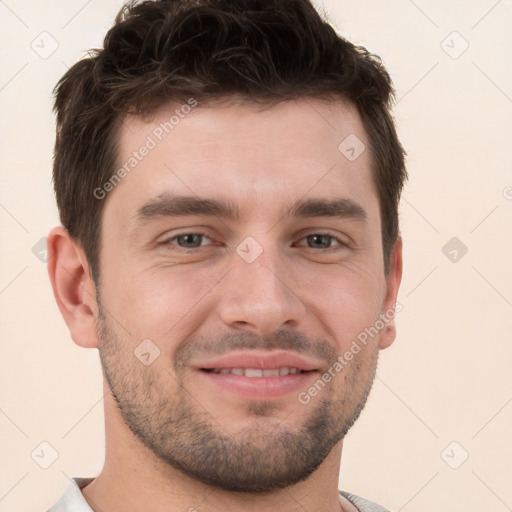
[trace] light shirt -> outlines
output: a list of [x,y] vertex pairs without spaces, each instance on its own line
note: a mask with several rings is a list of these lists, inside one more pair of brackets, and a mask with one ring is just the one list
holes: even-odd
[[[58,502],[53,505],[47,512],[93,512],[82,494],[81,489],[92,482],[93,478],[73,478],[68,484],[63,495]],[[375,503],[346,492],[340,491],[340,494],[356,507],[359,512],[389,512],[388,510]]]

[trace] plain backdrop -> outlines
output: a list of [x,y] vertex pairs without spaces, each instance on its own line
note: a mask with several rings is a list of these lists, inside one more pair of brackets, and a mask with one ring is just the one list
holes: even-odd
[[[512,417],[512,269],[512,83],[510,53],[512,45],[512,2],[508,0],[370,0],[362,1],[326,0],[320,5],[343,35],[379,54],[393,77],[397,92],[395,113],[402,142],[407,149],[409,178],[400,209],[404,249],[404,277],[399,297],[404,309],[397,317],[398,336],[394,345],[382,353],[377,377],[367,407],[346,440],[339,487],[378,501],[396,511],[504,512],[512,508],[512,444],[510,440]],[[70,476],[95,476],[101,469],[104,453],[102,382],[97,351],[75,347],[54,301],[44,260],[44,236],[59,222],[51,184],[51,162],[54,137],[51,90],[60,76],[90,48],[99,46],[122,2],[118,0],[52,0],[36,2],[2,0],[0,4],[0,228],[1,232],[0,297],[0,511],[43,511],[60,496]]]

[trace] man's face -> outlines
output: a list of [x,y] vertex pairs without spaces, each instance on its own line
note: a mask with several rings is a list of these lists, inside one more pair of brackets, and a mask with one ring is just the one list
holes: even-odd
[[[373,381],[379,349],[391,342],[382,332],[367,341],[341,370],[335,364],[365,329],[374,325],[396,300],[384,276],[378,196],[371,175],[369,150],[354,160],[351,150],[339,145],[350,135],[369,145],[356,109],[341,101],[329,105],[312,99],[285,103],[263,110],[257,105],[196,107],[166,133],[161,126],[173,115],[176,105],[161,108],[150,122],[128,117],[120,133],[119,167],[136,154],[137,164],[105,199],[100,260],[101,305],[98,329],[103,368],[125,423],[158,458],[197,479],[229,490],[262,491],[294,484],[311,474],[348,430],[362,408]],[[327,372],[332,376],[321,387],[318,383]]]

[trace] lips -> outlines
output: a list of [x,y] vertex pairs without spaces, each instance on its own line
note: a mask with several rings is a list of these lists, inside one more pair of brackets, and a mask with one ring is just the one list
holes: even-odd
[[242,351],[231,353],[212,359],[202,362],[197,362],[194,366],[198,369],[210,371],[236,368],[249,369],[272,370],[286,368],[295,368],[301,371],[310,371],[317,370],[321,364],[318,361],[307,359],[291,352],[277,351],[264,352],[262,351]]
[[227,354],[204,362],[195,363],[194,368],[202,378],[204,378],[210,387],[219,387],[230,393],[246,399],[257,400],[264,400],[281,398],[305,388],[313,377],[318,375],[320,365],[318,361],[307,359],[296,354],[288,352],[278,351],[264,352],[247,351]]

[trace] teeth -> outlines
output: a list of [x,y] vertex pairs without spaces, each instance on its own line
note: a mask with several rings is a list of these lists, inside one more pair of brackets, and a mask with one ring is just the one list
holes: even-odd
[[248,368],[246,369],[245,370],[245,376],[248,377],[262,377],[263,375],[263,370],[259,369],[252,369]]
[[240,376],[244,376],[252,378],[265,377],[274,377],[298,374],[303,371],[295,367],[283,367],[281,368],[270,369],[242,368],[215,368],[210,371],[216,374],[232,374]]

